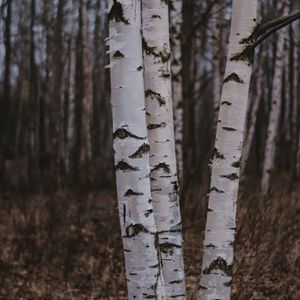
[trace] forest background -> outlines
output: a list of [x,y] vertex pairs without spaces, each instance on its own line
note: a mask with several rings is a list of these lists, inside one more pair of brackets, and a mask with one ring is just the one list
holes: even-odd
[[[113,161],[109,71],[105,66],[110,63],[104,42],[108,35],[108,25],[105,10],[107,2],[99,0],[61,0],[53,1],[31,0],[1,0],[0,5],[0,84],[0,186],[1,190],[0,231],[0,299],[34,298],[75,299],[113,299],[125,297],[126,288],[114,190],[115,183]],[[299,21],[289,25],[285,36],[279,32],[271,36],[257,49],[251,83],[242,171],[242,184],[238,212],[238,228],[233,288],[235,299],[297,299],[299,284],[299,198],[300,153],[299,40]],[[225,67],[231,14],[231,1],[195,1],[183,1],[181,30],[182,98],[174,108],[174,116],[183,115],[182,130],[184,135],[176,141],[183,154],[179,158],[183,211],[187,284],[190,300],[195,297],[200,275],[202,234],[205,224],[210,161],[213,155],[218,105]],[[269,142],[274,144],[276,154],[271,169],[270,193],[265,197],[261,196],[260,189]],[[267,140],[274,86],[279,76],[281,86],[276,124],[276,140]],[[269,20],[282,14],[277,9],[278,0],[259,0],[259,20]],[[279,39],[284,39],[284,54],[279,60],[276,54]],[[299,3],[290,0],[289,11],[299,10]],[[175,39],[171,18],[171,45]]]

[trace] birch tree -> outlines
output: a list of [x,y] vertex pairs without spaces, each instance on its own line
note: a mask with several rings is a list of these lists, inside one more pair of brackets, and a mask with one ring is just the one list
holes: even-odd
[[238,193],[239,173],[242,150],[243,137],[249,87],[252,68],[252,53],[246,56],[244,51],[251,42],[251,33],[255,27],[257,11],[257,0],[233,0],[231,28],[228,53],[228,59],[226,64],[225,77],[222,92],[213,160],[211,167],[211,181],[204,244],[204,249],[202,269],[202,276],[200,284],[200,299],[204,300],[221,299],[230,299],[230,290],[232,275],[234,237],[236,225],[236,204]]
[[[272,99],[271,103],[269,120],[268,124],[266,144],[264,154],[264,160],[262,176],[261,187],[262,192],[265,196],[268,192],[270,187],[270,178],[271,172],[274,168],[275,157],[276,151],[276,147],[278,128],[280,120],[280,115],[282,99],[282,80],[284,64],[285,54],[284,48],[285,42],[285,37],[287,33],[288,28],[286,27],[279,32],[278,37],[276,53],[275,62],[274,76],[273,80]],[[284,3],[284,15],[287,15],[289,8],[286,1]]]
[[158,232],[159,244],[161,255],[162,270],[166,292],[168,298],[185,299],[185,290],[182,245],[181,220],[179,202],[178,185],[176,161],[173,117],[172,96],[171,69],[170,65],[171,51],[170,53],[168,5],[165,1],[159,0],[142,0],[144,69],[147,124],[150,146],[151,190],[153,202],[154,216]]
[[173,104],[174,116],[175,138],[177,165],[178,174],[179,182],[182,183],[183,171],[183,102],[182,79],[182,67],[181,36],[182,14],[182,0],[173,0],[170,9],[170,19],[171,29],[170,31],[171,35],[172,49],[171,53],[172,59],[171,67],[172,77],[172,86]]
[[[128,299],[164,299],[163,284],[161,274],[161,260],[159,248],[159,239],[154,219],[153,206],[150,187],[149,144],[147,137],[147,131],[144,94],[142,45],[141,32],[141,1],[137,0],[110,1],[109,20],[109,30],[111,89],[113,121],[113,138],[119,212],[125,257],[128,292]],[[171,250],[166,243],[165,249],[167,253]]]

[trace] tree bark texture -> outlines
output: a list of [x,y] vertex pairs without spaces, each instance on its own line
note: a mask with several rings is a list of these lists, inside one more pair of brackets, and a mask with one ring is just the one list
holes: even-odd
[[110,61],[112,110],[113,116],[113,140],[119,211],[125,258],[128,295],[128,299],[164,299],[161,265],[161,258],[159,248],[159,238],[156,228],[153,210],[153,203],[150,186],[149,143],[147,137],[147,130],[145,108],[145,94],[143,76],[143,61],[141,27],[141,0],[110,1],[109,18],[110,22],[109,29]]
[[171,54],[169,38],[169,14],[168,5],[165,1],[159,0],[142,0],[142,7],[144,64],[144,71],[146,106],[147,124],[150,147],[151,189],[155,221],[159,235],[159,244],[161,255],[162,271],[167,298],[185,299],[185,288],[182,243],[181,218],[180,213],[177,172],[175,146],[172,95],[171,70],[170,62],[171,58]]
[[232,278],[232,270],[234,254],[233,248],[236,225],[236,205],[238,194],[240,167],[249,88],[252,68],[252,57],[241,57],[236,54],[242,53],[249,42],[248,38],[256,25],[257,5],[257,0],[233,0],[231,28],[227,61],[221,99],[213,161],[211,167],[211,181],[204,244],[204,249],[202,269],[202,276],[200,284],[200,300],[207,300],[220,299],[225,300],[230,299],[230,289]]

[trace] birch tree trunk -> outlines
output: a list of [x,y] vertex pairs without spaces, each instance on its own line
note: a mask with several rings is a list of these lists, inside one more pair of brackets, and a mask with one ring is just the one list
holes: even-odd
[[141,35],[141,0],[136,0],[110,1],[109,21],[110,19],[109,31],[110,59],[113,124],[113,139],[117,185],[119,212],[125,257],[128,292],[128,299],[164,299],[163,292],[159,245],[159,240],[154,218],[153,203],[151,197],[149,155],[150,148],[147,137],[147,131],[144,96],[142,42]]
[[[278,34],[277,47],[275,59],[275,65],[273,82],[272,97],[269,119],[267,133],[267,137],[265,149],[264,154],[264,160],[261,185],[262,194],[265,195],[269,192],[270,186],[270,177],[271,173],[274,168],[276,149],[277,136],[280,119],[280,115],[282,99],[282,79],[284,67],[285,52],[284,50],[285,42],[285,38],[288,32],[288,27],[284,27]],[[284,15],[287,15],[289,10],[288,6],[285,3],[284,10]]]
[[177,163],[178,177],[180,183],[184,182],[183,181],[183,102],[182,79],[182,65],[181,61],[182,57],[181,48],[181,36],[182,14],[182,0],[174,0],[172,3],[172,7],[170,7],[171,38],[172,44],[172,61],[171,65],[172,79],[173,101],[174,118],[175,136],[175,142]]
[[185,289],[182,244],[181,222],[176,161],[173,115],[171,71],[170,61],[171,55],[169,37],[169,18],[168,5],[165,1],[159,0],[142,0],[143,37],[144,55],[144,72],[147,120],[149,141],[150,145],[151,189],[156,226],[159,233],[159,245],[161,253],[161,260],[164,281],[166,292],[168,298],[185,299]]
[[257,0],[233,0],[231,28],[227,62],[221,99],[214,155],[212,166],[211,184],[204,243],[204,249],[202,269],[202,276],[200,284],[200,300],[225,299],[230,299],[230,289],[232,277],[233,253],[233,248],[236,223],[236,203],[238,195],[239,174],[247,106],[248,93],[252,68],[252,57],[236,55],[242,52],[250,41],[249,37],[255,27],[257,11]]

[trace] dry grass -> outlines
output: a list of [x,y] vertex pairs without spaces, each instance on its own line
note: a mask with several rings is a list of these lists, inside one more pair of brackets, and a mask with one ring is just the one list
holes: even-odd
[[[120,239],[115,197],[114,192],[105,191],[84,195],[75,195],[69,192],[57,193],[53,195],[1,195],[0,203],[0,300],[38,299],[71,299],[126,299],[122,247]],[[300,194],[278,195],[264,200],[258,196],[241,196],[238,212],[239,223],[236,247],[236,262],[234,270],[233,293],[233,300],[262,300],[266,299],[287,300],[300,300],[300,241],[299,237],[300,219]],[[200,272],[202,234],[205,222],[205,198],[195,193],[193,197],[198,199],[198,205],[188,205],[184,212],[185,255],[188,295],[188,300],[196,299]]]

